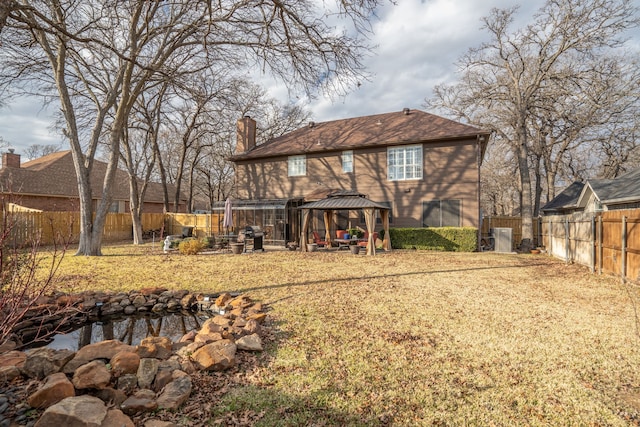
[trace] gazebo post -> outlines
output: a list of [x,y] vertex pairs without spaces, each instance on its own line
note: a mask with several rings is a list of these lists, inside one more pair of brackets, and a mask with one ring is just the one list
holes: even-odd
[[325,235],[325,241],[327,242],[328,246],[330,248],[332,225],[333,210],[325,210],[324,213]]
[[374,238],[373,233],[375,229],[375,208],[363,208],[366,223],[368,239],[367,243],[366,252],[367,255],[375,255],[375,243],[373,239]]
[[385,251],[391,251],[391,238],[389,232],[389,211],[387,210],[381,210],[381,217],[385,234],[383,241],[383,247]]
[[308,234],[309,225],[311,216],[311,209],[303,209],[303,215],[302,220],[303,224],[301,234],[300,243],[302,252],[307,252]]

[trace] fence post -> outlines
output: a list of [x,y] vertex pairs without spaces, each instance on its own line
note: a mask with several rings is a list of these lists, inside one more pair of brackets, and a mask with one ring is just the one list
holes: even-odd
[[548,245],[547,254],[549,255],[553,255],[552,235],[552,220],[550,215],[549,220],[548,239]]
[[602,275],[603,263],[603,219],[602,215],[599,215],[598,218],[598,254],[598,272],[601,276]]
[[569,221],[568,217],[566,217],[564,227],[565,225],[565,263],[569,263],[570,242],[569,239]]
[[625,283],[626,281],[626,268],[627,236],[627,217],[622,215],[622,242],[621,247],[622,245],[621,252],[621,274],[622,282]]
[[596,253],[595,244],[596,232],[595,217],[594,215],[591,219],[591,236],[590,241],[591,245],[591,253],[590,270],[592,274],[595,273],[595,263]]

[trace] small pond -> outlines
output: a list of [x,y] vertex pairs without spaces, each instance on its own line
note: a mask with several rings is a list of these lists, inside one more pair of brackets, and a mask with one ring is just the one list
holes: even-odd
[[151,336],[167,337],[174,342],[178,341],[183,335],[195,329],[199,329],[203,322],[210,317],[210,313],[201,311],[193,312],[183,311],[174,313],[154,314],[149,313],[100,319],[57,334],[53,335],[48,342],[41,345],[54,349],[67,349],[75,352],[86,345],[103,341],[115,339],[130,345],[139,345],[142,339]]

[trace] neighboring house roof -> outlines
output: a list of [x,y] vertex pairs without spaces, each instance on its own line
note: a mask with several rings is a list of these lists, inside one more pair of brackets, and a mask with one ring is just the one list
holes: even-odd
[[604,205],[612,205],[626,203],[640,202],[640,168],[636,170],[626,173],[614,179],[594,179],[588,180],[585,184],[577,182],[575,182],[543,207],[541,211],[548,212],[575,209],[586,206],[588,200],[592,194]]
[[[78,185],[71,151],[61,151],[24,163],[18,167],[3,167],[0,171],[0,191],[26,195],[77,198],[78,194]],[[93,165],[91,181],[93,198],[101,198],[103,179],[106,173],[107,163],[95,160]],[[129,201],[129,177],[125,171],[120,170],[116,171],[116,183],[113,188],[113,199]],[[163,192],[162,185],[158,183],[149,183],[145,196],[145,202],[163,203]]]
[[601,201],[601,202],[607,204],[626,203],[640,201],[640,168],[626,173],[614,179],[612,183],[606,187],[606,192],[595,192]]
[[307,126],[273,139],[246,152],[234,155],[229,159],[236,161],[279,156],[346,150],[357,148],[406,144],[424,142],[475,138],[481,136],[485,137],[484,149],[490,133],[474,127],[421,111],[406,109],[402,111],[317,123],[312,122]]
[[578,207],[577,206],[578,200],[585,185],[584,183],[576,181],[569,186],[541,208],[543,212],[561,211]]

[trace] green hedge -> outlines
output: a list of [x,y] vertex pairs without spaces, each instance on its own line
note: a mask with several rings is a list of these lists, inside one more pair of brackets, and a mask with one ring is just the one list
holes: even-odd
[[391,238],[392,247],[396,249],[415,249],[445,251],[470,252],[476,251],[477,247],[477,228],[469,227],[431,227],[429,228],[392,228],[389,230]]

